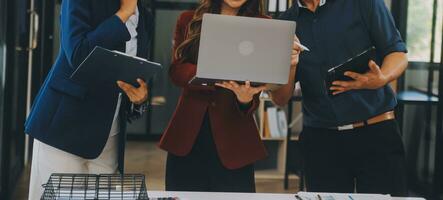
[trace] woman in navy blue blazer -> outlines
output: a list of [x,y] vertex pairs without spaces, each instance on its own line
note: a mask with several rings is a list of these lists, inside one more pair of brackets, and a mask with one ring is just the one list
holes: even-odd
[[[146,84],[143,80],[137,80],[140,85],[134,86],[120,81],[114,84],[95,86],[80,82],[74,82],[69,78],[85,58],[97,45],[108,49],[121,51],[131,55],[147,58],[151,32],[152,18],[147,9],[137,0],[64,0],[62,4],[60,32],[61,43],[59,55],[36,98],[32,110],[26,123],[26,133],[36,139],[34,145],[29,200],[40,199],[42,192],[42,186],[52,173],[115,173],[118,169],[123,172],[123,162],[126,121],[137,118],[143,113],[148,92]],[[105,71],[107,66],[101,66]]]

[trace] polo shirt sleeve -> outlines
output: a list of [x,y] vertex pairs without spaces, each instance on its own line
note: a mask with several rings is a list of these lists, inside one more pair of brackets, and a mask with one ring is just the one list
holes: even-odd
[[384,1],[385,0],[360,0],[361,4],[360,6],[364,21],[369,30],[370,36],[375,46],[380,54],[384,57],[391,53],[396,52],[403,52],[407,53],[407,49],[406,45],[401,36],[396,26],[393,18]]

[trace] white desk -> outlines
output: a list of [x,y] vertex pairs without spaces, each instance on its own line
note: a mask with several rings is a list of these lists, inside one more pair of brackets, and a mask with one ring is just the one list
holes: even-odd
[[[295,200],[294,194],[279,194],[257,193],[218,193],[196,192],[176,192],[154,191],[149,191],[147,195],[151,198],[166,197],[178,197],[182,200]],[[393,198],[393,200],[423,200],[425,199],[419,198]]]

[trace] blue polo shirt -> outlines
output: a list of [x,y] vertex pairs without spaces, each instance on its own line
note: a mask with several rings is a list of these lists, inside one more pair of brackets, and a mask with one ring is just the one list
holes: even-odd
[[389,85],[376,90],[354,90],[332,97],[328,96],[324,82],[328,69],[339,64],[373,46],[377,48],[377,57],[376,62],[381,66],[384,57],[393,52],[407,52],[406,46],[396,28],[392,17],[383,0],[322,0],[320,5],[316,11],[312,12],[303,6],[301,2],[297,3],[291,8],[280,16],[280,19],[296,21],[297,25],[296,33],[302,44],[306,45],[311,51],[301,53],[296,75],[296,79],[300,82],[303,95],[303,103],[304,125],[310,127],[325,128],[341,126],[365,120],[394,109],[397,103],[394,93]]

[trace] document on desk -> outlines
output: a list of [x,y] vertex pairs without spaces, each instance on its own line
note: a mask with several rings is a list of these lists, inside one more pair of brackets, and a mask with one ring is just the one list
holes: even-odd
[[76,82],[86,84],[115,84],[118,79],[134,85],[138,85],[136,79],[140,78],[146,81],[148,80],[157,73],[161,71],[162,67],[160,64],[149,61],[145,59],[125,54],[117,51],[113,51],[97,46],[94,49],[79,66],[75,72],[69,77]]
[[304,192],[300,192],[296,194],[296,198],[294,199],[301,200],[392,200],[392,198],[390,195],[374,194],[354,194],[334,193],[318,193]]

